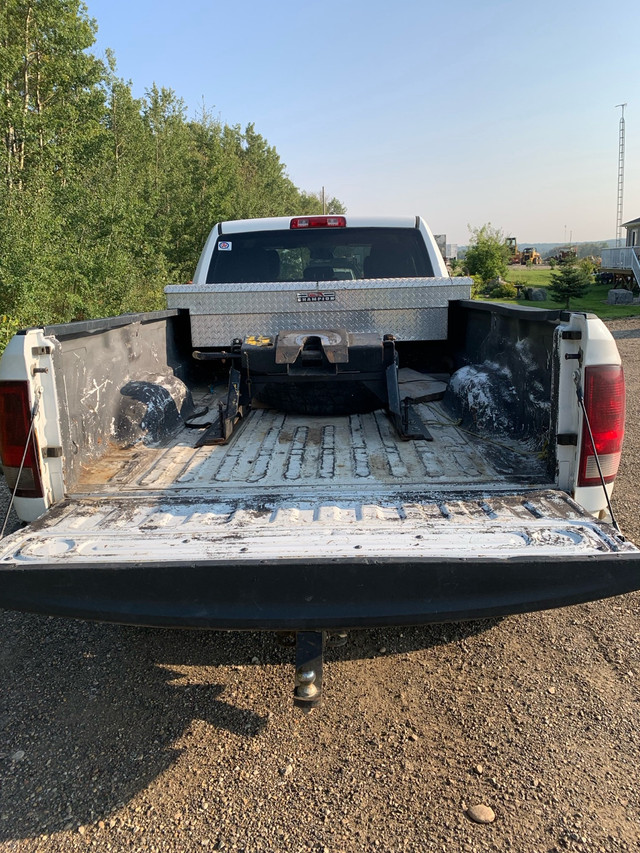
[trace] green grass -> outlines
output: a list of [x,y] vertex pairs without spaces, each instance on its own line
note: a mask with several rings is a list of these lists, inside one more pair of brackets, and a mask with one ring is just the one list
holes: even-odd
[[542,268],[534,266],[530,267],[519,265],[512,265],[508,267],[505,279],[513,284],[518,283],[536,287],[547,286],[551,281],[551,267]]
[[[640,305],[607,305],[607,297],[610,287],[606,285],[593,286],[583,298],[571,300],[570,309],[573,310],[590,312],[602,318],[609,319],[640,315]],[[557,303],[550,300],[546,303],[533,303],[526,300],[517,300],[523,304],[554,307],[564,307],[563,303]]]
[[[607,304],[609,285],[594,285],[583,298],[571,300],[570,310],[590,312],[602,318],[609,319],[640,315],[640,305],[615,306]],[[509,266],[505,279],[513,284],[522,284],[528,287],[547,287],[551,282],[552,268],[529,267],[517,265]],[[503,302],[507,304],[517,304],[544,309],[565,308],[564,304],[549,299],[545,302],[535,302],[523,298],[515,300],[511,299],[492,300]]]

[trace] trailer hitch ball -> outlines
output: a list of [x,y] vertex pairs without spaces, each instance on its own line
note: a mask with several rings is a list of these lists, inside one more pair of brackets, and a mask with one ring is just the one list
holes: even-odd
[[295,696],[301,699],[310,700],[318,696],[319,690],[315,683],[317,676],[315,670],[309,669],[299,668],[296,673],[296,685]]
[[297,672],[297,677],[299,685],[306,685],[313,684],[316,679],[316,672],[312,669],[306,669],[300,668]]

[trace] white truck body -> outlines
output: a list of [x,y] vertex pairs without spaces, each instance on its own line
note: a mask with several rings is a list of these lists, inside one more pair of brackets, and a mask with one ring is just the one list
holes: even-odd
[[[421,235],[433,275],[367,278],[353,260],[329,257],[338,273],[359,278],[213,282],[209,275],[215,250],[245,234],[288,231],[290,218],[220,224],[206,243],[192,284],[168,287],[169,311],[25,330],[11,340],[0,365],[0,397],[8,414],[22,395],[33,422],[35,479],[41,482],[40,494],[30,494],[28,465],[16,481],[17,436],[4,437],[3,462],[9,484],[19,486],[13,506],[28,526],[0,541],[0,606],[121,622],[216,628],[314,630],[466,619],[557,606],[640,588],[639,553],[607,520],[607,501],[603,484],[578,485],[585,432],[576,387],[584,385],[587,368],[621,365],[615,342],[601,321],[591,316],[470,302],[468,280],[450,280],[429,229],[420,219],[382,220],[347,218],[342,229],[406,229]],[[252,405],[227,443],[198,446],[203,430],[194,429],[194,411],[215,412],[228,390],[191,357],[196,346],[206,348],[218,371],[230,369],[219,349],[249,335],[277,336],[279,329],[335,329],[341,298],[355,299],[357,284],[364,297],[403,288],[423,300],[406,311],[438,314],[437,331],[429,339],[395,336],[400,363],[428,374],[446,362],[450,367],[446,398],[414,400],[413,411],[431,433],[434,441],[402,440],[384,410],[311,415]],[[393,333],[394,304],[371,311],[365,328],[366,304],[344,309],[362,325],[357,334]],[[271,325],[261,299],[290,297],[287,326]],[[252,301],[249,320],[229,311],[229,293]],[[610,492],[619,452],[602,455]],[[300,302],[299,293],[321,294],[332,291],[331,301]],[[429,304],[435,293],[448,293],[445,306]]]

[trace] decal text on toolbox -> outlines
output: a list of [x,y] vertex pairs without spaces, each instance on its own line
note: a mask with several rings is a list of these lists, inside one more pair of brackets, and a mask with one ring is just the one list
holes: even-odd
[[299,292],[297,295],[297,301],[302,303],[305,302],[322,302],[335,301],[335,291],[325,291],[323,292]]

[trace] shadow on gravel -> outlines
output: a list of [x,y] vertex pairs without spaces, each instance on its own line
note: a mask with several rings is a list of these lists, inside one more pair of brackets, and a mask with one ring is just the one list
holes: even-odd
[[640,338],[640,328],[635,329],[615,330],[614,329],[611,333],[614,339],[623,339]]
[[327,660],[354,660],[372,657],[388,656],[422,650],[444,645],[478,635],[492,629],[503,621],[504,617],[497,617],[492,619],[477,620],[463,623],[447,623],[416,627],[389,628],[352,631],[348,635],[348,642],[345,646],[327,649]]
[[171,663],[212,665],[237,657],[225,634],[216,643],[196,632],[162,631],[93,624],[0,611],[0,792],[0,842],[73,827],[106,817],[150,784],[177,760],[182,750],[173,746],[197,718],[242,739],[255,737],[266,725],[266,718],[224,701],[222,684],[187,684],[181,671],[171,669]]
[[[0,678],[3,688],[0,700],[0,842],[63,830],[105,818],[152,783],[178,759],[182,750],[174,746],[196,720],[202,720],[221,731],[242,739],[257,737],[266,724],[267,698],[264,717],[224,699],[225,686],[213,675],[211,683],[202,683],[212,672],[201,671],[192,685],[184,667],[236,666],[246,670],[246,683],[252,683],[251,673],[266,664],[293,663],[294,650],[280,647],[273,635],[149,629],[96,624],[0,611]],[[489,620],[467,624],[353,632],[346,647],[326,650],[328,661],[375,657],[383,646],[385,655],[424,649],[484,631],[497,623]],[[257,654],[261,664],[250,664]]]

